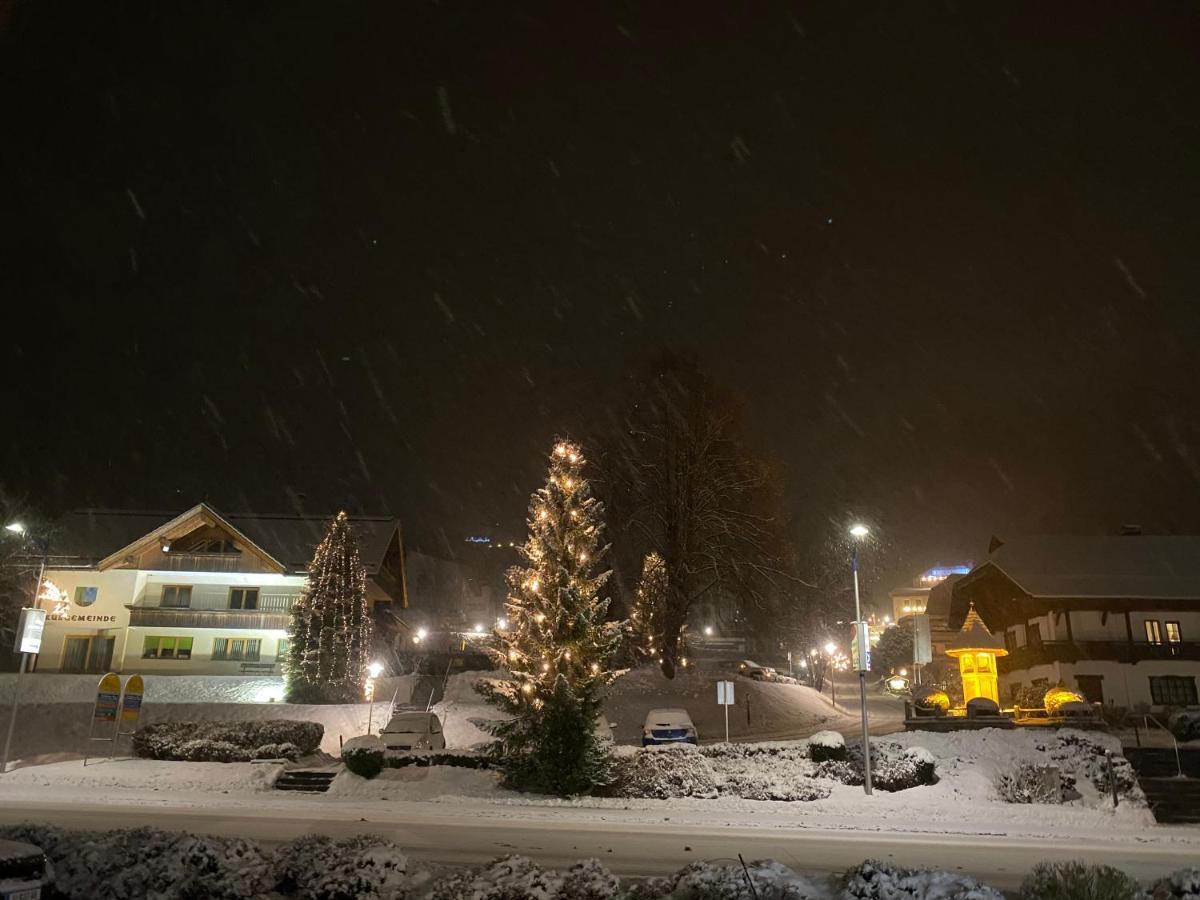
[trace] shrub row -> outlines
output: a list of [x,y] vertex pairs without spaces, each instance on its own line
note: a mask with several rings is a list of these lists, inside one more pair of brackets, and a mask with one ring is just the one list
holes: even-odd
[[469,751],[409,751],[393,753],[388,753],[381,738],[370,734],[353,738],[344,744],[342,750],[342,760],[350,771],[365,778],[374,778],[385,768],[391,768],[443,766],[477,769],[486,769],[494,766],[496,760],[483,754]]
[[294,759],[314,752],[319,748],[324,729],[320,723],[294,720],[264,720],[240,722],[165,722],[148,725],[138,730],[133,737],[133,749],[137,756],[150,759],[231,762],[278,758]]
[[[1081,780],[1089,783],[1098,793],[1107,794],[1112,790],[1105,746],[1082,732],[1068,730],[1060,732],[1049,741],[1036,745],[1049,757],[1050,765],[1040,765],[1028,760],[1020,760],[995,775],[994,784],[999,797],[1009,803],[1036,803],[1059,804],[1077,799],[1081,796],[1077,788]],[[1115,753],[1112,758],[1112,771],[1118,794],[1135,801],[1142,799],[1134,769],[1124,756]]]
[[[867,861],[837,879],[802,876],[774,861],[749,862],[744,866],[694,863],[670,875],[625,886],[596,860],[580,861],[564,872],[544,869],[524,857],[507,856],[481,866],[447,872],[416,867],[396,845],[376,836],[360,835],[341,840],[309,835],[276,848],[245,840],[161,831],[149,828],[106,832],[69,831],[53,826],[22,825],[0,828],[0,838],[31,843],[41,847],[51,864],[52,882],[44,896],[83,900],[95,898],[235,898],[270,897],[310,900],[409,900],[419,897],[441,900],[653,900],[834,900],[1001,900],[1001,893],[961,873],[901,868],[889,863]],[[1038,865],[1021,887],[1021,900],[1193,900],[1200,895],[1200,869],[1179,870],[1144,889],[1112,867],[1067,863]]]

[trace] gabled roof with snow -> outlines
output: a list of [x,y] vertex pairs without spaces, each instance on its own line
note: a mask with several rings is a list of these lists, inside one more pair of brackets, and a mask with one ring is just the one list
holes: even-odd
[[[107,560],[122,556],[131,548],[171,530],[172,526],[198,515],[206,515],[286,571],[302,573],[333,517],[262,514],[223,515],[207,504],[199,504],[183,513],[116,510],[80,510],[64,516],[53,535],[50,549],[51,565],[61,562],[75,566],[97,566]],[[384,516],[350,516],[350,522],[359,543],[361,561],[369,576],[377,572],[399,527],[399,520]]]
[[990,570],[999,571],[1027,595],[1036,598],[1078,598],[1200,599],[1200,536],[1162,536],[1124,535],[1120,536],[1029,536],[1006,541],[992,552],[989,558],[962,580],[956,588]]

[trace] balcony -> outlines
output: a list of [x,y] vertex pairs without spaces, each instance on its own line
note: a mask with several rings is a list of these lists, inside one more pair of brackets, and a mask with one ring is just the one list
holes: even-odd
[[300,596],[299,592],[285,593],[273,593],[259,592],[256,607],[252,609],[230,609],[230,589],[226,586],[198,586],[192,586],[190,601],[186,606],[162,605],[160,597],[143,597],[127,607],[131,611],[130,625],[134,627],[164,627],[274,630],[288,628],[292,606]]
[[144,567],[169,571],[206,572],[235,572],[243,570],[244,562],[243,555],[239,553],[198,553],[169,551],[160,553],[156,560],[148,562]]
[[1081,661],[1108,661],[1130,664],[1152,660],[1170,660],[1195,661],[1200,660],[1200,642],[1170,642],[1158,643],[1118,641],[1046,641],[1009,650],[1009,655],[998,659],[998,667],[1001,674],[1037,666],[1058,663],[1075,663]]

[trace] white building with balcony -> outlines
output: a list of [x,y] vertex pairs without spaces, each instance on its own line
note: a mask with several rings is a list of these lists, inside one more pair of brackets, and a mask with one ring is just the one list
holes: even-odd
[[[33,667],[37,672],[138,672],[144,674],[279,674],[287,651],[287,631],[291,609],[306,584],[306,566],[332,517],[271,516],[224,516],[204,503],[178,515],[120,511],[85,511],[68,515],[51,543],[40,605],[49,612],[41,651]],[[377,618],[386,609],[402,609],[405,604],[403,549],[397,520],[385,517],[351,517],[368,580],[368,599]]]

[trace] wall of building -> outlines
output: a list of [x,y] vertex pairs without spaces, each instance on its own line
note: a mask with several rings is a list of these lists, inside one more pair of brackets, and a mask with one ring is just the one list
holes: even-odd
[[1171,660],[1148,660],[1132,665],[1109,661],[1089,661],[1073,663],[1059,663],[1034,667],[1009,673],[1001,677],[1001,697],[1004,704],[1011,702],[1013,684],[1026,686],[1038,679],[1044,679],[1049,686],[1061,681],[1070,688],[1078,689],[1077,676],[1101,676],[1104,703],[1108,705],[1134,709],[1141,707],[1157,709],[1151,694],[1150,677],[1177,676],[1194,678],[1200,686],[1200,662]]
[[[62,672],[69,638],[113,639],[110,668],[116,671],[135,671],[165,674],[241,674],[242,664],[253,660],[211,660],[213,641],[218,638],[259,639],[260,647],[259,663],[276,663],[280,640],[287,636],[282,629],[254,629],[130,627],[130,605],[158,607],[165,585],[191,586],[194,609],[227,609],[230,589],[237,587],[258,587],[261,595],[298,593],[305,585],[305,577],[270,573],[147,572],[132,570],[55,569],[47,571],[46,578],[64,593],[69,607],[63,617],[49,615],[35,672]],[[192,637],[191,658],[143,659],[146,636]],[[95,588],[95,601],[82,606],[79,588]]]

